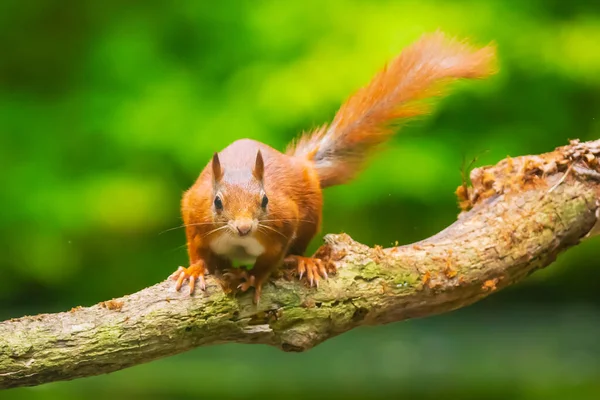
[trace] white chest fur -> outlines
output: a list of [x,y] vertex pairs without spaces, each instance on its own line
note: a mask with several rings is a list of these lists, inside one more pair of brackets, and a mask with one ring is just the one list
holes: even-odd
[[264,252],[264,248],[257,239],[250,237],[236,237],[228,235],[222,235],[211,242],[210,245],[211,249],[217,254],[243,263],[253,264],[258,256],[259,256]]

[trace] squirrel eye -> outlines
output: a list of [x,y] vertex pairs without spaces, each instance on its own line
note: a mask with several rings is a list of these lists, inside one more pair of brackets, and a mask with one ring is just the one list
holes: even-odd
[[222,210],[223,208],[223,204],[221,198],[218,196],[216,196],[214,201],[214,205],[217,210]]
[[263,195],[262,202],[261,201],[261,206],[262,208],[266,208],[266,207],[268,203],[268,199],[266,195]]

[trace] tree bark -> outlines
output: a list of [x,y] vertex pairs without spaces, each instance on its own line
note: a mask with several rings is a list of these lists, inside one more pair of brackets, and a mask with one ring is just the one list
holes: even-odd
[[315,288],[310,288],[294,279],[279,277],[266,285],[259,306],[252,305],[251,293],[234,297],[224,294],[214,280],[208,277],[206,294],[199,290],[191,297],[184,291],[174,292],[174,281],[166,281],[133,294],[85,308],[78,307],[67,312],[24,317],[0,323],[0,388],[28,386],[107,373],[202,346],[228,342],[269,344],[287,351],[304,351],[328,339],[361,325],[375,325],[438,314],[466,306],[524,278],[536,270],[550,264],[560,252],[579,243],[581,239],[598,233],[600,209],[600,140],[584,143],[575,141],[548,154],[505,159],[495,166],[474,169],[471,174],[471,186],[463,185],[456,190],[463,210],[456,222],[435,236],[414,244],[389,248],[370,248],[354,241],[347,235],[328,235],[316,255],[336,266],[338,272]]

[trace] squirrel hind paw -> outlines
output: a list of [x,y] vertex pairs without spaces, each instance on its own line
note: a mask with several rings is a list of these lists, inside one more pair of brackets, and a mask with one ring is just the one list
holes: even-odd
[[255,286],[256,282],[256,279],[254,275],[248,274],[247,273],[243,275],[244,280],[246,281],[240,283],[237,287],[241,292],[245,292],[250,289],[250,288]]
[[243,271],[242,276],[244,281],[238,284],[237,289],[241,292],[247,292],[250,288],[254,287],[253,304],[258,305],[262,294],[262,290],[264,279],[259,279],[252,273],[247,271]]
[[231,293],[235,292],[243,281],[248,279],[248,275],[244,268],[228,268],[220,271],[217,271],[215,277],[222,288],[226,293]]
[[247,292],[251,287],[255,287],[254,288],[253,304],[258,305],[262,292],[262,283],[257,281],[254,275],[249,275],[248,279],[244,282],[243,282],[238,285],[238,289],[242,292]]

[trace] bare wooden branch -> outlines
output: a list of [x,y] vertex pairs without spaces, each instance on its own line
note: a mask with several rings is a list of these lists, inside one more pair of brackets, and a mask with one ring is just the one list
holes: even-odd
[[368,247],[354,241],[347,235],[328,235],[318,255],[337,265],[338,273],[315,289],[282,277],[265,286],[260,306],[253,306],[249,293],[235,298],[224,294],[209,276],[206,294],[199,291],[192,297],[173,291],[173,281],[166,281],[133,294],[85,308],[77,308],[64,313],[29,316],[0,323],[0,388],[37,385],[48,382],[102,374],[186,351],[201,346],[228,342],[269,344],[287,351],[304,351],[330,338],[361,325],[373,325],[438,314],[466,306],[524,278],[535,270],[549,265],[559,253],[597,230],[600,209],[599,140],[585,143],[574,142],[551,153],[503,160],[495,166],[476,169],[471,174],[472,187],[461,186],[457,191],[463,212],[455,223],[435,236],[414,244],[386,249]]

